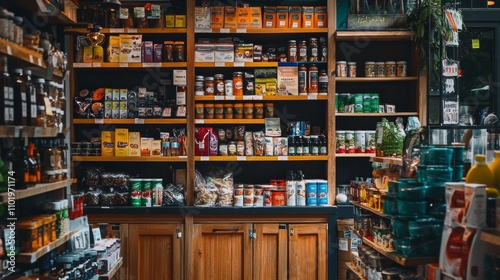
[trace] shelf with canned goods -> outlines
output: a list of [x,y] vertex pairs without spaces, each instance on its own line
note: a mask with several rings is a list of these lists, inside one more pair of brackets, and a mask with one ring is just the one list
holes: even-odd
[[187,162],[187,156],[72,156],[72,161],[75,162]]
[[120,257],[114,266],[105,274],[100,274],[98,277],[99,280],[105,280],[112,279],[121,267],[123,263],[123,257]]
[[419,77],[413,76],[409,76],[407,77],[335,77],[335,81],[338,82],[352,83],[367,82],[394,82],[413,81],[417,81]]
[[194,65],[196,67],[212,68],[217,67],[277,67],[279,63],[275,62],[195,62]]
[[362,42],[369,41],[391,41],[410,40],[412,35],[410,31],[399,30],[401,31],[337,31],[335,35],[336,41],[358,41]]
[[416,112],[396,112],[394,113],[336,113],[335,116],[340,117],[382,117],[401,116],[416,116],[420,115]]
[[313,156],[195,156],[195,161],[257,161],[255,162],[264,161],[328,161],[328,155],[315,155]]
[[[39,194],[45,193],[56,190],[64,188],[71,184],[71,180],[65,180],[51,183],[40,183],[26,189],[16,189],[14,198],[18,200],[38,195]],[[0,196],[1,202],[6,203],[9,198],[9,193],[1,193]]]
[[231,34],[246,34],[244,33],[253,34],[261,34],[265,35],[284,34],[284,33],[291,34],[297,34],[320,33],[327,33],[329,28],[196,28],[194,33],[201,33],[224,34],[228,33]]
[[[101,34],[136,34],[134,33],[141,34],[183,34],[187,32],[187,28],[102,28],[100,31]],[[89,33],[87,28],[76,28],[70,27],[64,29],[65,33],[70,33],[85,34]]]
[[133,119],[73,119],[73,124],[185,124],[187,123],[186,119],[180,118],[175,118],[153,119],[148,119],[137,118]]
[[363,280],[367,280],[367,278],[362,275],[352,264],[351,262],[346,262],[346,265],[350,271],[352,271],[356,276],[359,279]]
[[96,63],[96,62],[92,63],[73,63],[73,68],[84,68],[82,69],[89,68],[187,68],[187,62],[160,62],[142,63],[138,62],[134,63],[122,62],[100,62]]
[[385,214],[382,212],[378,210],[360,203],[359,202],[351,201],[351,204],[356,207],[358,207],[371,212],[372,213],[378,216],[389,219],[392,218],[390,215]]
[[249,101],[253,100],[258,101],[262,100],[265,101],[296,101],[319,100],[328,100],[328,95],[284,95],[280,96],[276,95],[272,96],[268,95],[246,95],[238,96],[230,95],[232,96],[224,95],[206,95],[202,96],[195,96],[195,101]]

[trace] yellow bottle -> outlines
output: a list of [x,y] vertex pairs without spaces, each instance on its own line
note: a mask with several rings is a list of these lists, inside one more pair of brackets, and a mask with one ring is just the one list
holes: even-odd
[[494,160],[489,166],[490,169],[493,174],[495,181],[495,185],[496,189],[500,192],[500,150],[496,150],[498,151],[494,151],[495,155],[495,159]]
[[495,186],[495,180],[494,176],[492,172],[486,163],[486,155],[475,155],[476,164],[471,168],[467,174],[466,179],[466,183],[473,183],[486,184],[487,197],[496,197],[500,195],[500,193]]

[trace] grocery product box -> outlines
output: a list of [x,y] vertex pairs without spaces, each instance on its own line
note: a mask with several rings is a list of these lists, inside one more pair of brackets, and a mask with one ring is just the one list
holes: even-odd
[[317,6],[315,7],[314,8],[314,22],[313,27],[316,28],[324,28],[328,27],[327,8],[326,6]]
[[141,142],[140,132],[129,132],[129,137],[128,141],[129,147],[128,152],[128,156],[140,156],[141,154],[141,152],[140,148]]
[[154,45],[152,41],[144,41],[143,43],[142,41],[142,45],[141,49],[142,53],[141,57],[141,61],[147,63],[152,63],[153,61],[153,47]]
[[125,88],[121,88],[123,89],[119,89],[119,100],[122,101],[127,101],[127,96],[128,90]]
[[120,62],[141,62],[141,51],[142,39],[142,35],[136,34],[120,34]]
[[104,156],[114,156],[114,149],[115,145],[114,142],[114,138],[115,132],[113,131],[101,131],[101,155]]
[[236,8],[237,20],[237,28],[245,29],[250,27],[250,19],[251,11],[249,7],[238,7]]
[[124,128],[119,128],[121,129],[115,129],[115,156],[128,156],[128,129]]
[[112,114],[111,118],[115,119],[119,119],[120,117],[120,101],[112,101]]
[[120,60],[120,49],[121,41],[119,36],[109,36],[109,42],[107,50],[107,54],[108,62],[119,62]]
[[213,28],[223,28],[224,26],[224,6],[213,6],[211,7],[210,8],[210,14],[211,18],[210,27]]
[[266,90],[265,95],[270,96],[274,96],[276,95],[277,85],[277,79],[275,78],[265,78],[266,82]]
[[111,101],[113,96],[112,94],[113,90],[112,88],[105,88],[105,101]]
[[210,7],[195,7],[195,28],[198,29],[203,29],[210,28],[211,24],[211,14]]
[[114,89],[112,89],[112,100],[115,101],[119,101],[120,99],[120,90],[116,88]]
[[486,214],[487,210],[486,203],[487,203],[486,196],[486,185],[482,184],[470,184],[466,183],[464,188],[465,198],[465,204],[463,216],[461,224],[466,227],[471,228],[482,228],[486,227]]
[[186,26],[186,15],[177,15],[179,14],[175,15],[175,27],[178,28],[185,28]]
[[165,22],[166,28],[174,28],[175,26],[175,15],[171,14],[167,15],[165,15]]
[[161,145],[162,147],[161,140],[152,140],[151,143],[151,156],[160,156],[162,155],[161,150]]
[[301,17],[301,13],[302,9],[301,6],[290,6],[289,9],[289,22],[288,24],[289,28],[301,28],[302,22]]
[[298,95],[298,70],[297,66],[279,66],[277,70],[277,95]]
[[276,7],[274,6],[264,6],[263,9],[264,9],[263,14],[264,23],[263,24],[265,28],[276,28]]
[[215,45],[213,44],[203,44],[197,43],[199,44],[195,44],[195,62],[215,62]]
[[127,101],[121,101],[119,102],[120,106],[119,113],[119,118],[122,119],[126,119],[128,116],[128,105]]
[[276,27],[279,28],[288,28],[288,17],[289,7],[287,6],[277,6],[276,9]]
[[253,62],[253,44],[238,44],[236,45],[235,46],[235,54],[234,61],[237,62]]
[[112,101],[105,101],[104,104],[104,118],[111,119],[112,117]]
[[236,28],[237,26],[237,20],[236,7],[232,6],[225,6],[224,24],[224,28]]
[[286,137],[273,137],[273,141],[274,153],[275,156],[287,156],[288,154],[288,138]]
[[153,57],[153,61],[156,62],[162,62],[163,60],[163,44],[154,44],[153,49],[154,52]]
[[152,143],[153,139],[151,138],[147,138],[141,137],[140,142],[141,156],[151,156]]
[[235,53],[234,44],[230,43],[218,43],[220,44],[215,44],[215,62],[234,62],[234,55]]
[[261,7],[250,7],[249,26],[248,28],[262,28],[262,12]]
[[314,19],[314,7],[312,6],[303,6],[302,9],[302,28],[312,28],[315,26]]

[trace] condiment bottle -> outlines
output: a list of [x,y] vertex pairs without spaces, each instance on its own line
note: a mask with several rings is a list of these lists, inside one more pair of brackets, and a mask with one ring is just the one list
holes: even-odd
[[300,64],[298,70],[298,81],[299,91],[299,95],[307,95],[308,88],[307,87],[307,78],[308,80],[307,73],[307,69],[305,65],[306,64]]
[[14,96],[11,77],[10,76],[8,70],[7,57],[2,55],[0,63],[2,66],[2,76],[0,82],[0,89],[3,91],[0,95],[0,125],[10,125],[14,124]]
[[173,56],[174,50],[174,42],[172,41],[164,41],[163,50],[163,61],[166,62],[173,62],[174,60],[174,54]]
[[308,44],[309,54],[309,61],[318,61],[318,45],[317,38],[309,38]]
[[17,125],[27,125],[28,110],[27,106],[26,87],[25,81],[23,75],[23,70],[18,68],[13,71],[14,75],[13,80],[14,104],[14,123]]
[[288,139],[288,154],[289,156],[293,156],[296,155],[296,147],[295,136],[289,136]]
[[301,170],[298,170],[297,173],[295,180],[296,180],[296,205],[299,206],[306,206],[306,183],[304,179],[304,176]]
[[308,57],[307,56],[307,42],[305,41],[300,41],[298,45],[298,52],[297,50],[298,56],[297,60],[300,61],[307,61]]
[[214,77],[205,77],[205,85],[204,83],[205,91],[205,95],[214,95],[215,87]]
[[477,154],[475,157],[476,164],[470,169],[466,176],[466,183],[472,183],[485,184],[486,188],[487,196],[490,197],[498,197],[500,194],[499,188],[495,186],[495,179],[494,175],[491,170],[486,163],[486,156]]
[[27,100],[28,110],[28,125],[35,126],[37,125],[37,99],[36,92],[31,76],[31,70],[24,69],[24,75],[26,87]]
[[302,156],[303,154],[303,141],[302,137],[298,136],[296,136],[295,139],[295,152],[297,156]]
[[288,44],[287,61],[289,62],[293,62],[297,61],[297,45],[296,40],[290,40],[289,39]]
[[223,74],[215,74],[214,76],[215,80],[214,85],[214,94],[217,95],[224,95],[225,93],[224,77]]
[[311,144],[311,140],[309,136],[303,136],[303,140],[302,155],[309,156],[307,155],[311,155],[310,150]]
[[320,37],[320,56],[319,61],[327,61],[328,59],[328,49],[327,42],[325,37]]
[[233,75],[233,95],[238,96],[242,96],[243,94],[243,73],[241,72],[234,72]]
[[178,62],[182,62],[185,61],[185,45],[183,41],[175,41],[174,44],[174,61]]
[[326,70],[320,70],[319,73],[318,82],[319,80],[319,89],[318,91],[319,95],[327,95],[328,91],[328,76]]
[[311,64],[308,69],[308,94],[311,95],[317,95],[319,90],[319,80],[318,69],[316,65],[315,64]]
[[286,185],[287,199],[286,204],[287,202],[287,206],[296,206],[296,186],[295,175],[293,171],[292,170],[288,170],[287,177]]
[[490,163],[489,167],[494,176],[495,182],[495,186],[500,192],[500,151],[496,150],[498,151],[494,151],[495,157],[495,158],[491,164]]

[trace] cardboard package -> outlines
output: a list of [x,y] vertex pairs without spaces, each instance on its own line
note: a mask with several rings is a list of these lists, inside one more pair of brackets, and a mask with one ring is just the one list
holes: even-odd
[[136,34],[119,34],[120,42],[120,55],[119,62],[126,62],[130,63],[137,62],[141,62],[141,53],[142,39],[142,35]]
[[315,7],[314,8],[314,22],[313,27],[316,28],[327,28],[328,26],[327,7],[325,6],[317,6]]
[[119,128],[121,129],[115,129],[115,156],[128,156],[128,129],[124,128]]
[[224,26],[224,10],[225,10],[223,6],[211,6],[210,9],[211,22],[210,24],[211,28],[223,28]]
[[264,11],[263,16],[264,22],[263,24],[265,28],[276,28],[276,7],[274,6],[265,6],[263,7]]
[[301,28],[302,23],[301,14],[301,6],[290,6],[289,9],[289,25],[288,23],[289,28]]
[[140,144],[141,146],[141,141],[140,132],[129,132],[129,138],[128,142],[129,142],[128,156],[139,156],[141,155]]
[[251,9],[248,7],[238,7],[236,8],[237,20],[237,28],[242,29],[244,29],[249,28],[250,24],[250,19]]
[[261,7],[250,7],[249,26],[248,28],[262,28],[262,12]]
[[114,138],[115,132],[113,131],[101,131],[101,155],[104,156],[114,156],[114,149],[115,145],[114,142]]
[[232,6],[225,6],[224,23],[224,28],[236,28],[237,26],[237,20],[236,7]]
[[302,7],[302,28],[314,28],[315,25],[314,20],[314,7],[312,6],[306,6]]
[[277,28],[288,28],[288,21],[289,23],[288,17],[288,13],[289,9],[288,6],[277,6],[276,9],[276,16],[277,20],[276,25]]

